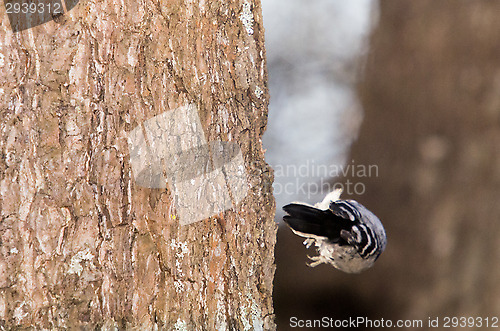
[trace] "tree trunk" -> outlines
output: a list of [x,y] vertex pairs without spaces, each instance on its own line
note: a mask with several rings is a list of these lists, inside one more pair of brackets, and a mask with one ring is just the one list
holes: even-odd
[[[211,2],[105,0],[80,2],[75,8],[51,22],[13,33],[4,19],[0,31],[0,107],[1,111],[0,208],[0,328],[62,328],[69,327],[162,329],[171,330],[274,330],[272,299],[275,234],[272,172],[264,161],[261,138],[266,126],[268,95],[261,7],[258,1]],[[212,207],[224,197],[222,204],[206,210],[211,215],[187,208],[185,203],[204,208]],[[205,185],[195,194],[180,187],[188,183],[198,185]],[[217,141],[232,142],[232,151],[225,150]],[[217,147],[222,149],[227,160],[217,160]],[[236,170],[241,177],[233,179]]]

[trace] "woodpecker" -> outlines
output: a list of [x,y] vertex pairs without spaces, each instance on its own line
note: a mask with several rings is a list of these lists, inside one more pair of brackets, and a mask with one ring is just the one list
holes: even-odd
[[379,219],[365,207],[354,200],[345,200],[339,199],[343,189],[337,189],[327,194],[323,201],[313,206],[303,203],[291,203],[282,208],[288,214],[283,217],[284,221],[296,235],[306,238],[304,245],[308,248],[315,244],[319,255],[312,257],[308,256],[312,261],[309,266],[314,267],[322,263],[329,264],[342,271],[349,273],[358,273],[371,267],[384,250],[387,242],[385,229]]

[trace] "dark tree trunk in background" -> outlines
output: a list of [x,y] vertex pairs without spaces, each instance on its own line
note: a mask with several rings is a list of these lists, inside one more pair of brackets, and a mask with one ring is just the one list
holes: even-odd
[[[72,11],[52,22],[17,33],[12,33],[6,19],[0,27],[0,151],[0,328],[56,328],[202,330],[228,329],[245,330],[273,329],[272,288],[275,238],[274,203],[271,191],[272,174],[264,159],[261,138],[266,125],[268,97],[261,9],[259,1],[180,1],[82,1]],[[127,139],[131,131],[158,115],[186,105],[195,105],[206,141],[232,141],[239,144],[248,178],[248,194],[235,208],[182,227],[173,207],[172,190],[140,187],[134,179]]]
[[359,138],[353,147],[352,157],[358,164],[377,164],[380,176],[364,179],[367,190],[362,199],[384,222],[388,235],[388,248],[376,268],[383,270],[384,278],[378,273],[361,285],[382,299],[380,313],[389,318],[403,317],[425,319],[429,316],[499,316],[500,312],[500,23],[500,1],[381,1],[380,24],[372,37],[365,81],[360,87],[365,115]]

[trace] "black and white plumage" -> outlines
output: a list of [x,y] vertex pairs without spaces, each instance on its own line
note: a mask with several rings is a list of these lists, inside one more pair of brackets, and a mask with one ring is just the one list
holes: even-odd
[[309,265],[314,267],[322,263],[332,264],[335,268],[348,273],[358,273],[371,267],[386,247],[386,235],[384,227],[376,216],[361,204],[354,200],[340,200],[341,189],[337,189],[327,195],[323,201],[313,206],[301,203],[292,203],[283,207],[284,211],[288,214],[282,218],[295,234],[307,238],[304,243],[308,249],[314,243],[320,256],[308,257],[313,261]]

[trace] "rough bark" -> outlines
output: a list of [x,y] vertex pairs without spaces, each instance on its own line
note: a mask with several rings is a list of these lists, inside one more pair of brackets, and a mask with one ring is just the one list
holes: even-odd
[[[0,31],[0,145],[1,149],[0,170],[0,328],[20,327],[61,328],[73,327],[208,330],[222,329],[249,330],[273,329],[272,287],[275,237],[274,204],[271,191],[272,172],[264,161],[261,139],[266,123],[268,98],[263,29],[259,1],[131,1],[81,1],[73,10],[52,22],[17,33],[11,31],[7,20],[3,20]],[[141,187],[134,181],[127,139],[130,132],[155,116],[186,105],[196,106],[206,140],[236,141],[241,149],[248,178],[249,193],[235,208],[182,227],[173,207],[171,189]]]

